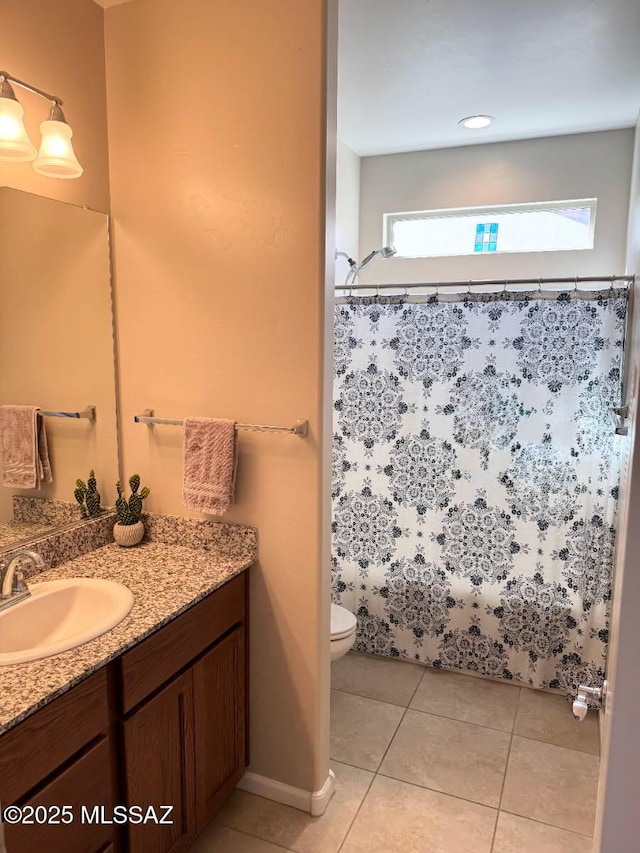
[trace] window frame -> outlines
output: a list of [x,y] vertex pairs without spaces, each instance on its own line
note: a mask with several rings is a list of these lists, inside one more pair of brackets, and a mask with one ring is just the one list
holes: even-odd
[[590,208],[589,245],[582,248],[552,249],[532,249],[525,252],[518,250],[500,250],[493,252],[479,252],[471,251],[452,254],[438,254],[440,253],[412,255],[397,253],[394,258],[403,259],[426,259],[450,257],[493,257],[503,254],[531,254],[541,252],[589,251],[594,249],[595,228],[597,211],[597,198],[583,198],[537,202],[531,202],[500,205],[486,205],[466,207],[383,213],[383,245],[393,245],[393,227],[396,222],[429,219],[461,218],[465,216],[476,217],[481,214],[489,219],[495,215],[526,212],[564,210],[574,208]]

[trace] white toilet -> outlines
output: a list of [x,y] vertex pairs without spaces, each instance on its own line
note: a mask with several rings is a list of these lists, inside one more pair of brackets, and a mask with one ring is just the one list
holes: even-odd
[[331,660],[332,662],[341,658],[353,647],[356,635],[357,621],[355,615],[340,605],[331,604]]

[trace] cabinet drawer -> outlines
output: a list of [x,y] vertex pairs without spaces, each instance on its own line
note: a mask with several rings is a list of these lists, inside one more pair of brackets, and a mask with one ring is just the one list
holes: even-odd
[[129,711],[166,682],[234,625],[244,620],[245,608],[245,591],[246,573],[242,573],[195,605],[166,626],[160,629],[137,646],[123,655],[121,660],[123,693],[123,709],[125,713]]
[[109,816],[111,809],[110,759],[108,741],[104,740],[58,775],[48,784],[28,800],[28,804],[35,808],[68,805],[72,806],[74,818],[72,823],[64,825],[25,825],[21,824],[13,825],[5,824],[5,841],[7,849],[11,853],[77,853],[97,853],[105,848],[112,840],[113,827],[105,824],[95,823],[82,823],[81,808],[85,805],[90,813],[94,806],[105,806],[105,814]]
[[0,738],[0,798],[4,806],[13,803],[27,793],[64,762],[98,736],[108,730],[108,709],[106,672],[104,668],[99,671],[34,714]]

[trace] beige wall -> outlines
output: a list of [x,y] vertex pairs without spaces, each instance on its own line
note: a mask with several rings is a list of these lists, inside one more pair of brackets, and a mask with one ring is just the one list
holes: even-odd
[[[630,404],[630,434],[626,449],[628,468],[621,484],[621,503],[611,625],[611,639],[607,672],[608,685],[604,736],[602,750],[600,785],[594,849],[600,853],[636,853],[640,834],[638,811],[638,792],[640,788],[640,739],[638,735],[638,709],[640,705],[640,681],[638,677],[638,650],[640,646],[640,626],[638,620],[640,605],[640,433],[638,400],[640,372],[640,301],[635,283],[632,326],[627,348],[630,360],[630,380],[627,400]],[[640,117],[635,130],[634,164],[629,213],[627,252],[627,272],[640,278]]]
[[363,255],[383,244],[382,217],[385,212],[393,212],[598,197],[594,250],[415,259],[394,258],[386,261],[375,260],[361,276],[362,283],[543,276],[608,275],[622,272],[624,265],[633,142],[633,130],[623,130],[581,134],[362,158],[361,175],[360,248]]
[[[337,250],[345,252],[354,259],[359,260],[360,178],[361,158],[341,141],[337,139],[336,200],[336,229],[335,244]],[[346,259],[339,257],[335,264],[336,283],[343,283],[350,267]]]
[[[107,215],[5,187],[0,189],[0,404],[36,405],[44,409],[72,411],[81,410],[88,404],[96,405],[96,421],[46,418],[46,427],[54,480],[38,491],[18,491],[72,502],[76,478],[86,480],[90,468],[95,470],[104,505],[114,505],[115,483],[118,478],[118,453],[108,228]],[[0,519],[7,520],[12,516],[11,498],[15,490],[0,488]]]
[[[65,114],[74,132],[73,142],[77,156],[86,171],[78,180],[63,180],[38,176],[30,163],[0,163],[0,184],[107,212],[109,208],[109,185],[103,25],[103,10],[90,0],[2,0],[0,20],[0,61],[1,69],[63,99]],[[49,116],[47,101],[17,88],[15,93],[25,109],[25,125],[36,148],[40,142],[39,124]]]
[[105,12],[117,314],[121,371],[122,443],[126,473],[137,470],[152,490],[149,510],[186,515],[181,499],[182,453],[180,429],[133,425],[133,414],[152,406],[161,417],[216,416],[257,423],[292,424],[298,416],[310,419],[310,439],[274,434],[240,433],[237,505],[224,519],[257,526],[261,561],[252,574],[251,770],[309,791],[321,787],[327,776],[328,583],[324,582],[321,482],[323,319],[325,202],[325,0],[272,0],[266,4],[247,0],[184,0],[178,9],[172,0],[135,0]]

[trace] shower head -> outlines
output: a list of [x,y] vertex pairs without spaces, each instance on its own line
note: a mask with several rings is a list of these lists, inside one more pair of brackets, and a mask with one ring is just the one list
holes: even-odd
[[385,259],[392,257],[396,254],[396,249],[391,246],[386,246],[371,252],[357,265],[353,265],[349,272],[345,281],[345,285],[355,282],[358,276],[371,262],[378,254]]
[[376,255],[379,255],[383,258],[389,258],[396,254],[396,249],[390,246],[387,246],[373,251],[362,260],[358,266],[358,272],[360,272],[373,260]]

